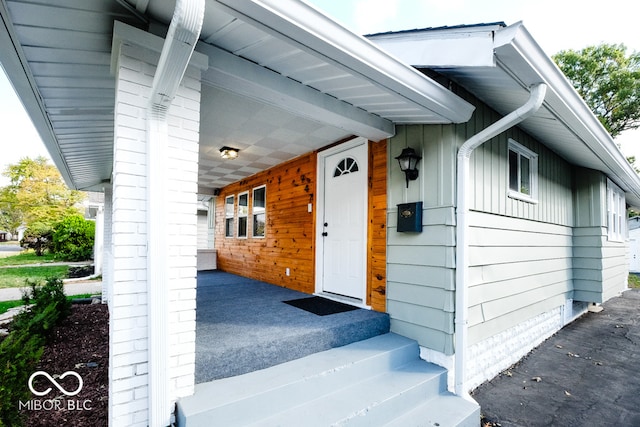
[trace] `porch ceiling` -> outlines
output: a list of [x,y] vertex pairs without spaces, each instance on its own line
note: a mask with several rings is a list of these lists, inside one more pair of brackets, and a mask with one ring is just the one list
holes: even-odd
[[[351,33],[306,4],[296,0],[207,0],[204,25],[197,50],[209,56],[210,68],[203,76],[199,186],[202,192],[208,192],[289,159],[352,135],[378,140],[393,135],[395,123],[446,123],[467,121],[473,111],[473,107],[415,70],[391,57],[366,40]],[[53,159],[68,184],[77,189],[97,189],[111,178],[113,141],[114,80],[109,70],[113,24],[117,20],[162,36],[173,14],[175,0],[52,0],[45,3],[35,0],[4,0],[0,5],[0,60]],[[240,158],[222,163],[219,150],[224,144],[240,149]]]

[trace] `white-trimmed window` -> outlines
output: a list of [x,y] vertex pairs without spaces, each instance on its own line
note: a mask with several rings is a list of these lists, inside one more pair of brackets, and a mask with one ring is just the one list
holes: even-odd
[[237,212],[238,220],[238,229],[237,238],[247,238],[248,234],[248,226],[249,198],[249,192],[245,192],[238,195],[238,214]]
[[518,143],[513,139],[509,139],[508,148],[508,195],[510,197],[533,203],[537,202],[538,174],[538,155],[532,151]]
[[225,197],[225,237],[234,237],[234,202],[235,197],[233,195]]
[[266,221],[266,186],[262,186],[253,189],[252,206],[252,236],[255,238],[261,238],[265,237]]
[[611,181],[607,179],[607,220],[608,240],[620,242],[624,241],[625,235],[626,213],[626,202],[624,192],[615,184]]

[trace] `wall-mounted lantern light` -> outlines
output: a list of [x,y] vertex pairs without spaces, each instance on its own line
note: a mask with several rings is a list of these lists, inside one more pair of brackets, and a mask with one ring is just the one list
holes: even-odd
[[416,180],[418,177],[418,172],[417,165],[422,157],[417,154],[413,148],[408,147],[404,148],[399,156],[395,157],[398,160],[401,170],[405,173],[407,189],[410,180]]
[[219,150],[222,158],[232,160],[237,158],[238,157],[239,149],[233,148],[226,146],[224,146]]

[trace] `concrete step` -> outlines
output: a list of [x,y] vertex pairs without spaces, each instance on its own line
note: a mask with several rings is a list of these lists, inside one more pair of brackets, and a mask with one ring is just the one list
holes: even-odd
[[250,425],[257,427],[284,426],[324,427],[332,425],[369,427],[390,421],[415,407],[425,400],[440,393],[446,379],[446,371],[439,367],[419,360],[414,360],[400,367],[393,368],[355,384],[346,386],[322,397]]
[[419,349],[415,341],[390,333],[336,348],[256,372],[197,385],[194,395],[178,401],[177,422],[180,427],[217,426],[324,426],[332,424],[362,426],[382,425],[421,406],[431,398],[439,397],[446,389],[446,370],[418,359]]
[[388,423],[383,425],[386,427],[429,427],[440,426],[477,427],[480,423],[480,407],[477,403],[466,400],[458,396],[445,392],[419,405]]

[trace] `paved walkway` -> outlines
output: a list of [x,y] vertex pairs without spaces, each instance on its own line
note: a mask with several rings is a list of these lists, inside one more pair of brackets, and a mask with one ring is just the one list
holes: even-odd
[[35,263],[27,264],[22,264],[12,265],[0,266],[0,269],[7,268],[12,268],[33,267],[56,266],[68,265],[69,266],[85,266],[90,265],[94,262],[90,261],[70,262],[61,261],[63,262],[55,262],[50,262]]
[[[81,280],[79,281],[65,281],[64,289],[66,295],[94,294],[98,294],[102,292],[102,281],[91,281]],[[22,297],[22,288],[6,288],[4,289],[0,289],[0,301],[9,301],[20,300]]]
[[603,304],[604,310],[599,313],[588,313],[564,328],[532,352],[517,364],[494,379],[475,390],[472,395],[481,406],[481,410],[489,425],[514,426],[640,426],[640,376],[638,370],[640,366],[640,290],[631,290]]

